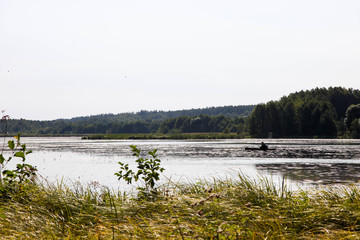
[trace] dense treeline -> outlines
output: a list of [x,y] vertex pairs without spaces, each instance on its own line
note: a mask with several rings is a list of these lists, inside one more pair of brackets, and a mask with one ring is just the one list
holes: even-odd
[[259,138],[276,137],[345,137],[360,138],[360,90],[337,87],[319,88],[293,93],[278,100],[256,105],[219,107],[165,112],[161,111],[141,111],[137,113],[107,114],[85,117],[79,117],[67,120],[63,119],[48,121],[11,120],[8,124],[7,131],[11,133],[34,134],[112,134],[135,133],[162,133],[166,134],[189,133],[237,133],[239,137],[248,136]]
[[20,132],[23,134],[34,134],[38,135],[44,134],[48,135],[59,134],[84,134],[105,133],[109,134],[116,133],[148,133],[156,131],[160,125],[162,121],[154,121],[150,120],[146,121],[121,122],[95,121],[78,121],[74,122],[70,120],[39,121],[34,121],[21,119],[19,120],[10,120],[7,125],[7,133],[15,133]]
[[[106,114],[84,117],[78,117],[70,119],[62,119],[51,121],[35,121],[22,119],[18,120],[9,120],[7,128],[7,132],[11,133],[34,134],[89,134],[104,133],[108,134],[131,133],[182,132],[190,132],[202,132],[195,128],[201,125],[201,129],[211,129],[215,132],[231,131],[236,133],[238,126],[238,120],[234,118],[241,118],[250,115],[255,105],[248,105],[246,106],[230,106],[174,111],[141,111],[137,113]],[[184,126],[178,129],[173,129],[167,125],[171,123],[174,119],[178,119],[178,127],[182,121],[191,123],[189,128]],[[211,122],[212,127],[205,127],[202,121],[214,118]],[[215,127],[214,125],[221,124]]]
[[248,126],[249,132],[252,137],[312,137],[316,136],[321,137],[334,137],[347,135],[351,137],[359,137],[359,120],[360,116],[358,104],[360,104],[360,90],[348,89],[338,87],[332,88],[318,88],[311,90],[298,92],[285,96],[278,101],[271,101],[265,104],[260,104],[256,106],[248,120]]
[[226,133],[231,132],[242,133],[244,129],[245,119],[241,117],[230,118],[223,115],[215,116],[211,117],[206,115],[202,115],[195,117],[183,116],[181,117],[168,119],[163,121],[159,128],[158,132],[163,133],[188,133],[211,132],[222,132]]
[[55,121],[49,124],[50,126],[39,121],[14,120],[10,122],[8,129],[10,133],[20,132],[24,134],[89,134],[104,133],[109,134],[132,133],[182,133],[217,132],[222,132],[226,133],[233,132],[241,133],[245,127],[245,119],[241,117],[230,118],[223,115],[215,116],[201,115],[196,117],[184,116],[167,119],[163,121],[155,120],[127,122],[94,123],[80,123],[65,121],[59,122]]
[[105,114],[97,115],[94,116],[78,117],[70,119],[71,122],[103,123],[122,122],[150,121],[161,121],[170,118],[175,118],[183,116],[188,116],[193,117],[201,115],[215,116],[219,115],[223,115],[226,117],[235,117],[240,116],[244,117],[250,115],[255,106],[256,105],[241,105],[239,106],[233,106],[213,107],[198,109],[183,110],[171,111],[145,111],[143,110],[136,113]]

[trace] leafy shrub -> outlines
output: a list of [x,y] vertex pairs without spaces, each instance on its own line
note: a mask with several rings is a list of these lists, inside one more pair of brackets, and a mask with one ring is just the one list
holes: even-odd
[[[2,186],[5,184],[11,184],[17,182],[17,183],[30,182],[36,175],[36,171],[37,171],[36,167],[26,163],[26,156],[32,152],[31,150],[27,150],[26,145],[21,143],[20,138],[20,133],[14,137],[16,141],[10,139],[7,143],[8,147],[11,152],[7,159],[4,155],[4,147],[0,156],[0,185]],[[16,165],[16,169],[11,170],[6,168],[7,164],[14,158],[18,158],[22,161]]]
[[131,145],[133,156],[137,157],[136,163],[138,163],[137,168],[138,168],[137,172],[130,169],[128,165],[121,162],[119,162],[120,167],[120,171],[115,173],[119,180],[124,179],[130,185],[134,179],[136,183],[140,178],[143,183],[143,187],[138,187],[139,192],[146,195],[157,194],[156,183],[159,179],[160,173],[166,170],[160,166],[161,160],[157,158],[157,149],[147,152],[152,158],[145,158],[141,157],[141,150],[134,145]]

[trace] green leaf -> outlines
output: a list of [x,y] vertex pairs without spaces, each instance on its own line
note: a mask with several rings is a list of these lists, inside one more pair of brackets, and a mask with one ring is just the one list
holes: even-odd
[[17,164],[16,166],[19,171],[20,168],[20,170],[24,168],[26,166],[23,164]]
[[4,175],[8,177],[13,178],[17,176],[17,174],[13,171],[8,170],[4,170],[3,172],[3,176]]
[[0,154],[0,164],[3,164],[4,163],[6,159],[4,158],[2,154]]
[[154,149],[153,151],[149,151],[148,154],[155,158],[156,158],[156,153],[158,149]]
[[15,148],[15,144],[13,140],[9,140],[8,143],[8,147],[12,150],[16,149]]
[[25,156],[24,152],[16,152],[14,156],[19,157],[23,159],[25,158]]
[[130,147],[132,148],[133,156],[139,156],[140,154],[140,149],[138,149],[136,145],[131,145]]

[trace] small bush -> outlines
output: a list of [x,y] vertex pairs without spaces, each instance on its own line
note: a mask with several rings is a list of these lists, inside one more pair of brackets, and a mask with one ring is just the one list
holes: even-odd
[[119,162],[120,168],[121,170],[115,174],[119,180],[123,179],[129,184],[131,184],[133,179],[137,182],[140,178],[143,182],[143,187],[138,187],[139,193],[142,195],[149,196],[157,193],[156,183],[159,179],[160,173],[166,170],[160,166],[161,160],[157,158],[157,149],[147,152],[152,158],[145,158],[141,157],[141,150],[134,145],[131,145],[133,156],[137,157],[136,161],[138,164],[137,168],[138,168],[137,172],[130,169],[128,165],[121,162]]
[[[11,152],[10,157],[9,155],[7,159],[2,152],[0,155],[0,167],[1,171],[0,176],[0,184],[3,185],[7,183],[11,184],[15,182],[21,183],[28,182],[33,179],[36,175],[36,171],[37,171],[36,167],[26,163],[26,156],[32,152],[31,150],[27,150],[26,145],[20,142],[20,133],[14,137],[17,141],[11,140],[8,141],[8,147]],[[21,163],[17,164],[15,169],[11,170],[6,168],[6,165],[14,158],[19,158],[21,161]]]

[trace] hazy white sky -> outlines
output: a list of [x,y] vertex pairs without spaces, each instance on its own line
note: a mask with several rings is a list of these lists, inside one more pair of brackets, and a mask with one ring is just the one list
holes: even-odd
[[0,0],[0,85],[1,95],[0,110],[4,109],[11,117],[42,120],[108,113],[132,112],[142,110],[175,110],[216,106],[254,104],[278,99],[292,92],[319,87],[340,86],[360,89],[360,0],[256,0],[252,1],[230,0],[28,0]]

